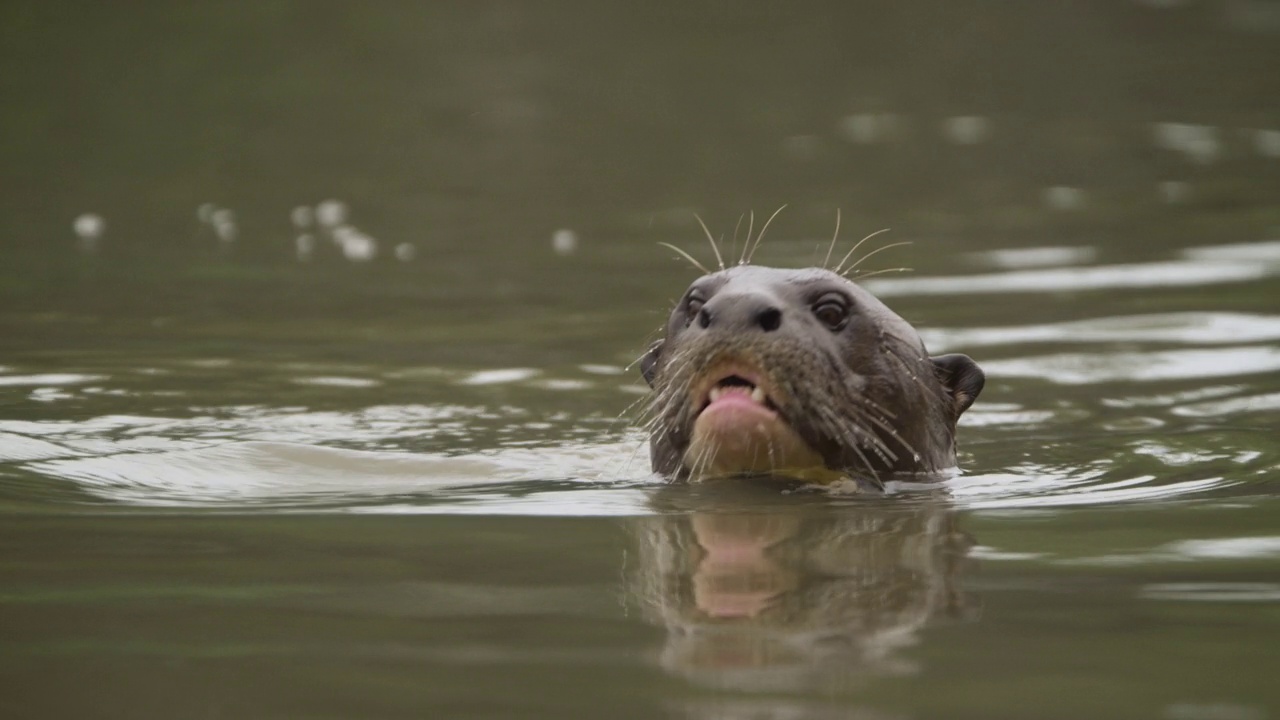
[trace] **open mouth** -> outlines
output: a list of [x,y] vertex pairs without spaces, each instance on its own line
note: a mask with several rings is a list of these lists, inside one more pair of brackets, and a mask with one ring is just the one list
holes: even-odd
[[727,404],[750,403],[777,414],[778,408],[756,374],[743,370],[735,369],[709,376],[715,379],[710,382],[700,396],[701,400],[698,410],[699,415],[713,405]]
[[791,425],[779,407],[787,405],[788,397],[778,394],[763,372],[748,364],[735,362],[714,365],[691,387],[690,398],[694,416],[690,429],[690,440],[682,458],[693,474],[703,478],[759,474],[808,477],[813,472],[826,472],[823,459]]

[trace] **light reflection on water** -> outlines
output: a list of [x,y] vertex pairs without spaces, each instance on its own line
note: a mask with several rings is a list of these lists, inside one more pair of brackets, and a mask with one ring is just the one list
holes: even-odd
[[[279,368],[291,383],[335,393],[357,393],[371,389],[399,392],[395,383],[418,382],[415,393],[431,395],[432,384],[525,394],[520,402],[497,405],[380,404],[353,411],[257,406],[210,406],[192,418],[107,414],[84,420],[0,422],[0,457],[22,470],[71,481],[91,495],[115,502],[157,506],[295,508],[396,512],[608,515],[644,512],[643,488],[660,483],[648,472],[645,439],[627,426],[627,412],[615,417],[531,412],[547,393],[611,392],[619,409],[638,384],[618,366],[591,363],[553,373],[528,367],[457,371],[442,368],[376,370],[292,362]],[[995,467],[982,464],[983,446],[1037,430],[1074,427],[1092,417],[1117,430],[1187,427],[1187,419],[1248,420],[1275,407],[1275,391],[1251,391],[1259,378],[1280,370],[1280,352],[1271,343],[1280,337],[1280,317],[1255,313],[1183,312],[1122,316],[1000,328],[921,328],[932,348],[972,352],[981,358],[991,386],[1023,380],[1086,387],[1213,380],[1214,385],[1149,396],[1114,396],[1102,390],[1092,399],[1038,392],[1042,405],[1002,402],[1020,394],[988,392],[962,423],[961,445],[971,442],[978,467],[943,484],[958,506],[973,509],[1039,508],[1164,500],[1230,490],[1251,473],[1271,470],[1274,458],[1247,447],[1196,446],[1194,440],[1171,447],[1118,441],[1081,466],[1018,461]],[[81,402],[93,395],[146,395],[146,391],[112,389],[112,377],[98,373],[27,374],[10,367],[0,385],[31,388],[31,398],[54,403]],[[1271,272],[1280,244],[1257,243],[1186,252],[1187,262],[1158,265],[1177,277],[1157,275],[1154,282],[1179,284],[1202,273],[1210,255],[1250,269],[1236,281]],[[1036,268],[1003,271],[982,287],[1061,289]],[[1125,470],[1141,454],[1161,459],[1167,467],[1207,468],[1194,476],[1174,478]],[[1070,270],[1085,279],[1101,273],[1141,288],[1154,279],[1130,265]],[[1079,352],[1006,358],[986,356],[982,346],[1023,352],[1038,343],[1087,346]],[[975,280],[971,276],[900,281],[898,291],[933,292],[930,282],[952,285]],[[478,436],[490,437],[472,450],[424,451],[441,439]],[[188,361],[187,366],[232,371],[234,362]],[[148,374],[169,382],[178,365]],[[1135,345],[1160,345],[1162,349],[1134,350]]]
[[[644,489],[661,483],[649,473],[644,437],[627,427],[627,417],[532,413],[532,405],[384,405],[352,411],[260,406],[210,406],[196,416],[101,415],[82,420],[0,420],[0,459],[25,471],[72,482],[92,496],[133,505],[378,512],[489,512],[493,514],[630,515],[645,511]],[[979,468],[942,484],[959,507],[976,510],[1058,507],[1163,500],[1229,491],[1250,474],[1274,470],[1274,458],[1247,447],[1197,446],[1194,437],[1175,446],[1119,440],[1083,465],[1019,461],[1003,466],[982,465],[983,449],[998,437],[1074,425],[1094,416],[1107,416],[1106,425],[1123,433],[1184,426],[1188,419],[1244,420],[1275,409],[1276,392],[1251,392],[1257,378],[1280,369],[1280,355],[1268,342],[1280,337],[1280,317],[1259,314],[1168,313],[1124,316],[1010,328],[923,328],[928,341],[948,350],[998,346],[1018,350],[1040,342],[1093,347],[1071,354],[982,359],[991,384],[1025,379],[1085,387],[1124,382],[1166,383],[1213,379],[1217,384],[1146,396],[1101,396],[1085,402],[1040,393],[1042,406],[980,401],[961,424],[961,446],[973,441]],[[288,382],[335,392],[359,392],[409,380],[483,389],[509,387],[528,394],[525,403],[552,393],[598,392],[604,379],[620,406],[637,383],[615,365],[588,364],[552,375],[528,367],[457,372],[448,369],[380,370],[373,375],[326,375],[324,365],[292,363],[266,373],[288,372]],[[10,368],[0,379],[8,387],[32,387],[31,396],[47,402],[89,401],[91,396],[132,395],[110,387],[112,378],[103,374],[25,374]],[[471,451],[433,452],[418,449],[444,438],[472,438],[482,426],[490,440]],[[1138,455],[1155,457],[1171,468],[1203,469],[1186,478],[1126,470]],[[1137,343],[1222,347],[1189,350],[1113,351]],[[1227,255],[1271,256],[1276,243],[1229,248]],[[187,361],[198,368],[230,369],[230,361]],[[173,379],[173,367],[150,377]],[[890,487],[910,494],[911,482]],[[1029,270],[1012,270],[1001,277],[1019,277]]]

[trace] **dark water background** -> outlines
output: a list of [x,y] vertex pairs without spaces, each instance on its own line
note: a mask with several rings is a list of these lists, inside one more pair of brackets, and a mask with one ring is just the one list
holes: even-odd
[[[1061,2],[944,1],[904,3],[343,3],[337,2],[3,3],[0,13],[0,715],[7,717],[1137,718],[1259,720],[1280,714],[1280,500],[1280,3],[1264,0]],[[820,261],[842,212],[841,249],[885,226],[871,246],[911,241],[868,258],[866,286],[920,328],[932,351],[966,351],[987,369],[988,388],[961,424],[962,474],[933,495],[899,490],[884,500],[750,487],[668,487],[651,475],[631,407],[645,392],[631,364],[695,273],[656,242],[674,242],[710,263],[695,211],[728,241],[784,204],[756,260],[788,267]]]

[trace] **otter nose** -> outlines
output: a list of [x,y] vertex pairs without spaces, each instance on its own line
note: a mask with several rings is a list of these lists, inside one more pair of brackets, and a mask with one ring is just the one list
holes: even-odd
[[768,296],[755,294],[722,294],[713,298],[702,307],[697,316],[698,325],[704,329],[714,326],[722,329],[741,331],[761,330],[765,332],[772,332],[780,327],[783,319],[782,312],[774,300]]

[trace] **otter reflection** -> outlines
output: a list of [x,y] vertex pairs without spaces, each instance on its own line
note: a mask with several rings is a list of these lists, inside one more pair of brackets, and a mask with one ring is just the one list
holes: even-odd
[[840,687],[875,676],[908,674],[916,669],[900,650],[916,641],[917,631],[934,617],[965,615],[959,577],[971,540],[956,528],[955,513],[940,499],[870,502],[841,506],[773,494],[767,506],[751,503],[741,487],[716,489],[667,487],[656,501],[660,512],[682,509],[690,512],[635,518],[632,523],[638,558],[628,574],[628,598],[640,606],[646,618],[668,631],[659,662],[668,672],[714,687],[771,691]]

